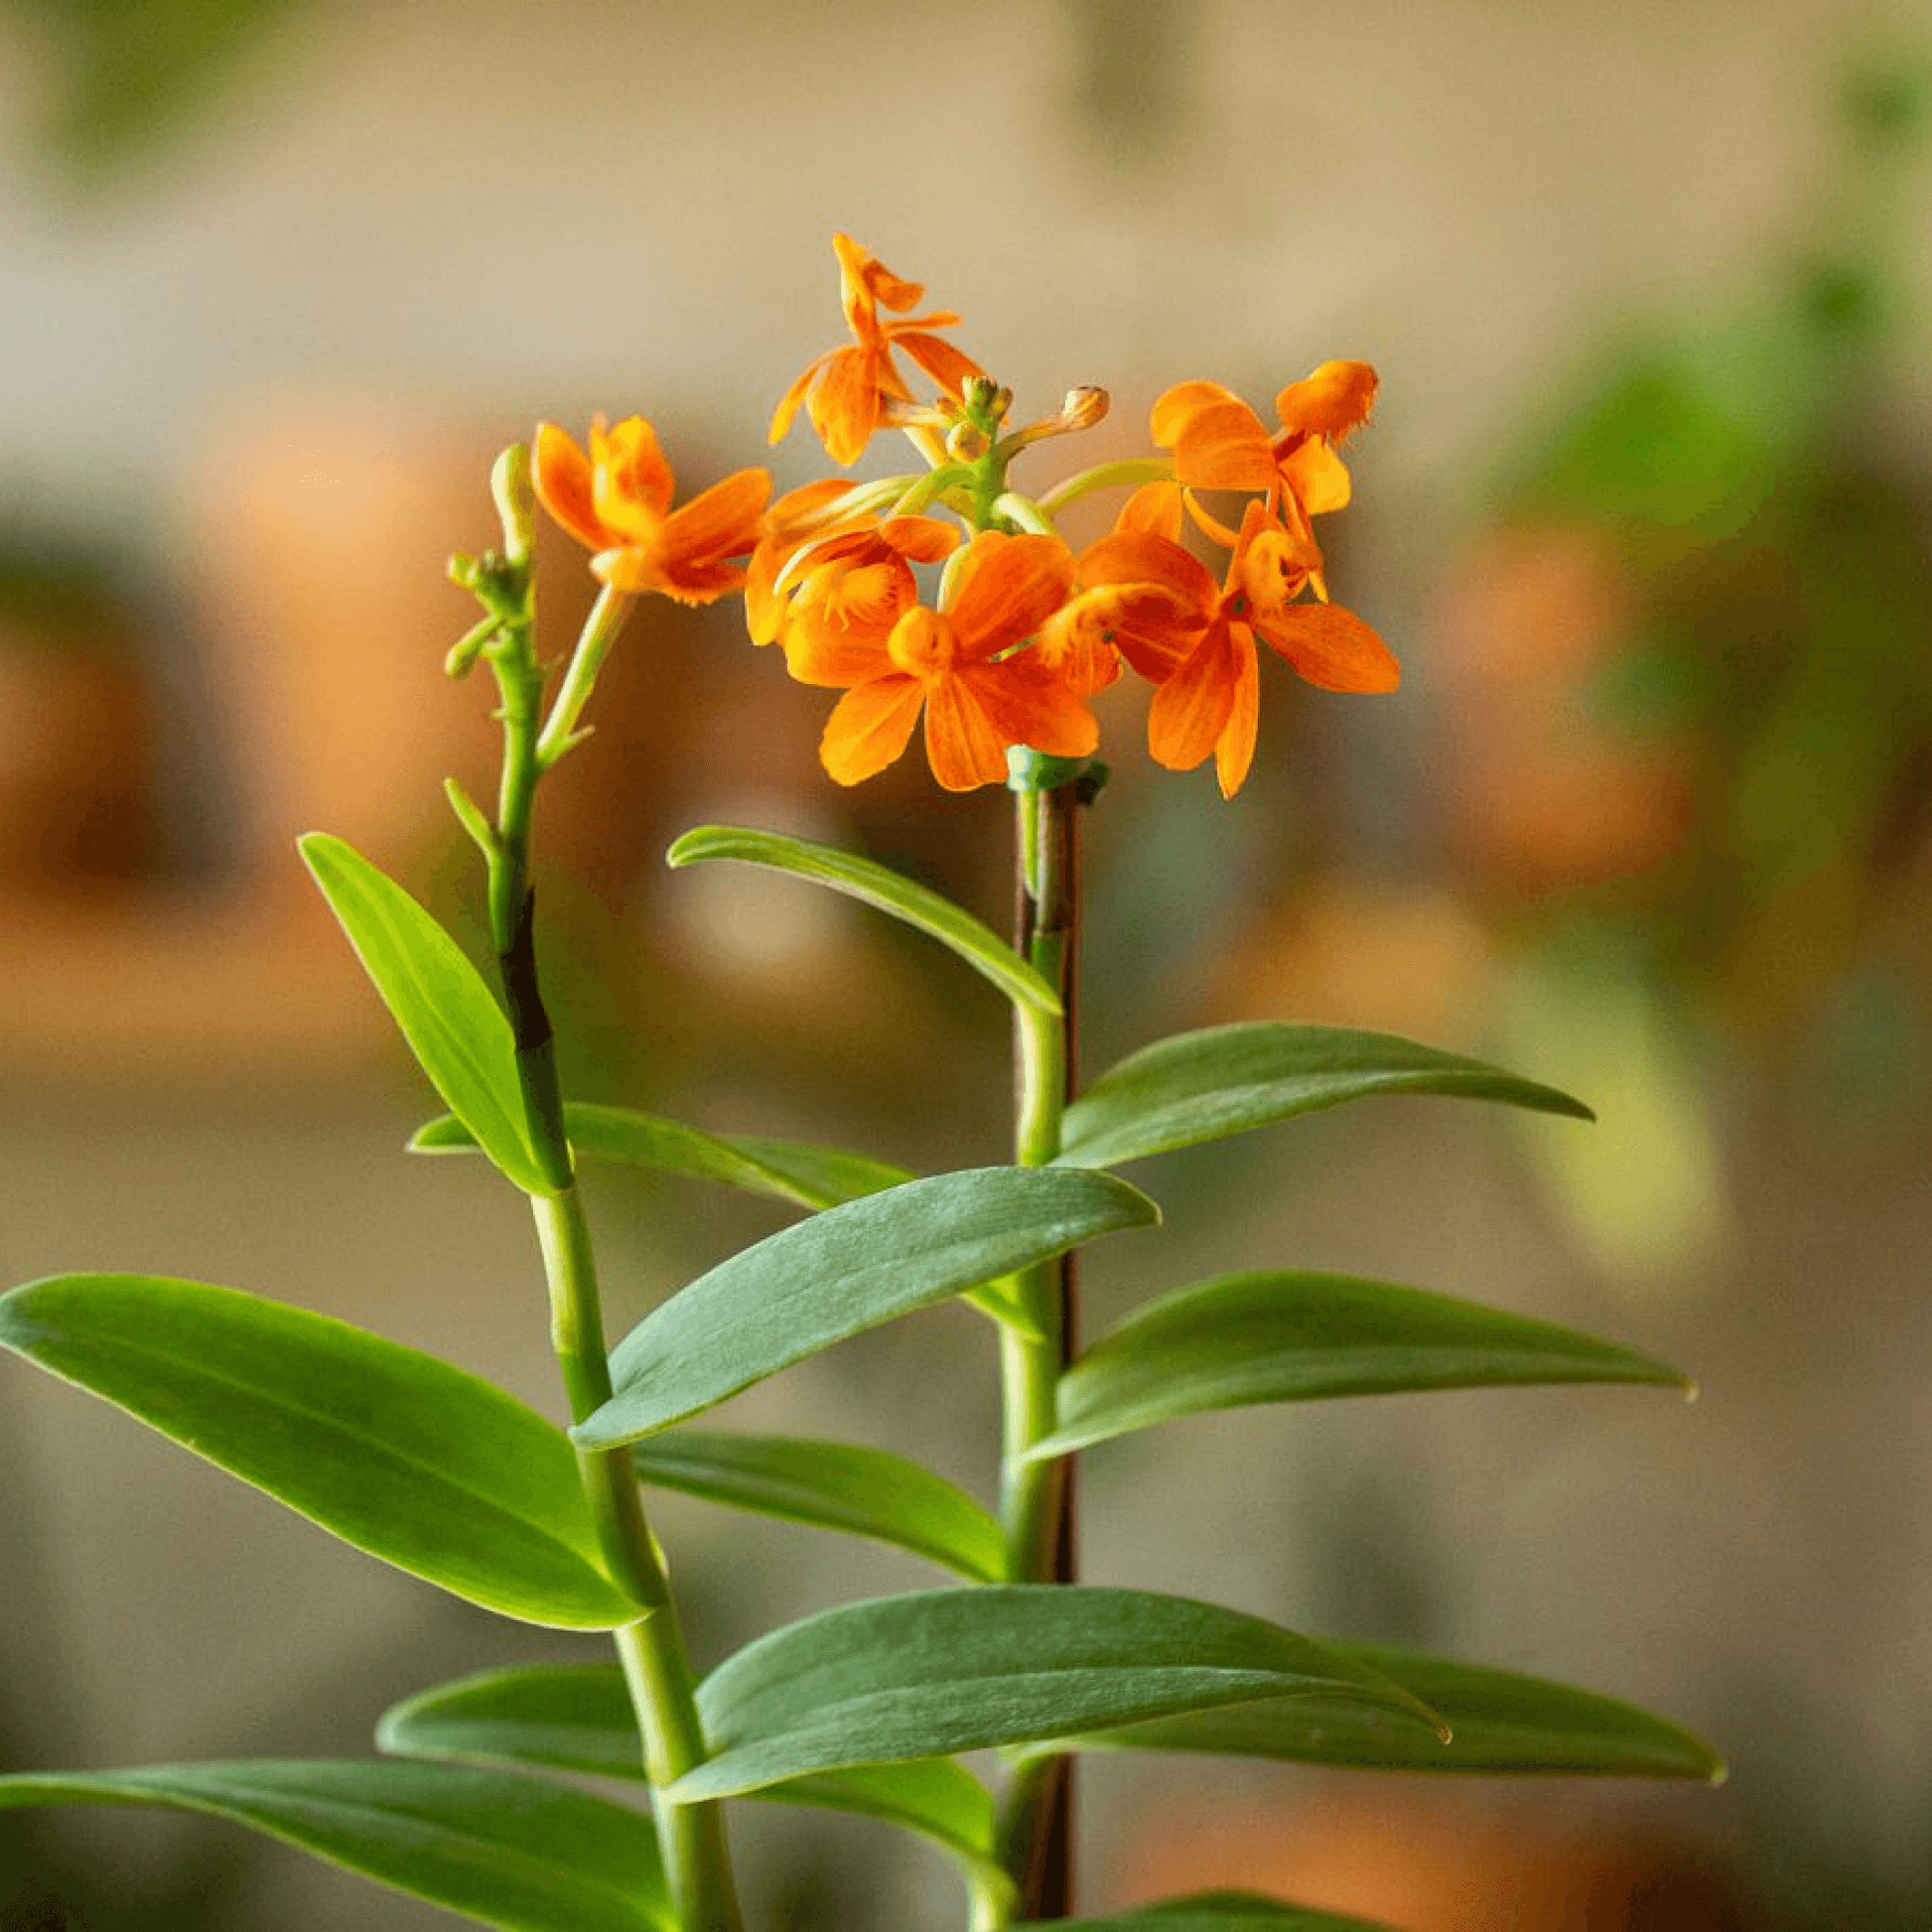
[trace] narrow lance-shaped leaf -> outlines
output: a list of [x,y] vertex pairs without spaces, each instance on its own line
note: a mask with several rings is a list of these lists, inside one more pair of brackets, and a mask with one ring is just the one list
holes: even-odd
[[652,1823],[637,1813],[548,1782],[459,1766],[372,1760],[220,1762],[153,1766],[121,1771],[0,1776],[0,1808],[86,1803],[151,1806],[213,1816],[250,1829],[477,1921],[516,1932],[675,1932]]
[[1562,1327],[1421,1291],[1328,1274],[1260,1272],[1224,1277],[1181,1290],[1136,1312],[1089,1348],[1061,1377],[1057,1393],[1057,1428],[1028,1452],[1034,1458],[1056,1455],[1173,1418],[1240,1406],[1351,1395],[1487,1386],[1596,1382],[1689,1386],[1684,1377],[1648,1357]]
[[1366,1704],[1321,1697],[1189,1714],[1071,1740],[1071,1748],[1212,1752],[1360,1768],[1442,1772],[1587,1774],[1721,1781],[1724,1763],[1708,1744],[1676,1724],[1616,1700],[1546,1680],[1390,1646],[1325,1639],[1322,1647],[1331,1654],[1400,1683],[1445,1719],[1452,1733],[1446,1746]]
[[1065,1112],[1060,1161],[1069,1166],[1106,1167],[1228,1136],[1373,1094],[1415,1092],[1487,1100],[1583,1119],[1593,1118],[1586,1106],[1562,1093],[1485,1064],[1397,1037],[1334,1028],[1248,1022],[1174,1035],[1135,1052],[1092,1083]]
[[666,861],[675,868],[713,859],[741,860],[813,881],[878,908],[937,940],[1017,1004],[1055,1014],[1061,1007],[1053,988],[992,929],[946,897],[876,862],[805,840],[745,828],[706,826],[688,831],[669,848]]
[[553,1192],[527,1140],[510,1026],[484,982],[455,941],[410,895],[340,838],[313,832],[299,841],[300,852],[425,1073],[480,1146],[506,1176],[528,1192]]
[[888,1451],[864,1446],[773,1436],[750,1436],[691,1430],[664,1433],[633,1448],[633,1466],[643,1482],[816,1527],[853,1533],[897,1546],[977,1582],[1000,1581],[1006,1576],[1006,1543],[1000,1524],[966,1492],[917,1463]]
[[80,1275],[51,1278],[0,1296],[0,1344],[105,1399],[360,1549],[467,1599],[511,1617],[559,1627],[608,1628],[635,1619],[638,1609],[605,1573],[574,1453],[561,1431],[495,1388],[442,1361],[325,1316],[222,1288],[156,1277]]
[[[488,1672],[422,1693],[389,1710],[377,1727],[380,1748],[399,1754],[536,1766],[644,1780],[642,1741],[621,1671],[615,1666],[529,1668]],[[768,1787],[752,1796],[855,1812],[926,1838],[955,1860],[977,1886],[997,1888],[1007,1882],[995,1856],[995,1809],[985,1785],[949,1758],[921,1762],[847,1768]]]
[[1116,1230],[1155,1222],[1159,1212],[1146,1196],[1107,1175],[1064,1170],[987,1169],[930,1176],[828,1210],[744,1250],[673,1296],[636,1326],[612,1353],[615,1396],[572,1431],[577,1442],[598,1449],[628,1443],[689,1417],[837,1341]]
[[[910,1171],[846,1151],[763,1137],[715,1135],[676,1121],[618,1106],[573,1102],[565,1105],[565,1128],[573,1150],[579,1158],[622,1164],[685,1177],[715,1181],[815,1210],[843,1203],[915,1177]],[[411,1151],[431,1154],[475,1151],[477,1137],[454,1115],[429,1122],[410,1139]]]
[[842,1606],[770,1633],[729,1659],[701,1685],[697,1702],[714,1754],[671,1788],[674,1802],[729,1796],[808,1773],[1030,1741],[1255,1699],[1317,1695],[1386,1705],[1432,1735],[1434,1720],[1414,1698],[1371,1669],[1337,1659],[1311,1641],[1261,1619],[1195,1601],[1130,1590],[1061,1586],[985,1586],[914,1593]]

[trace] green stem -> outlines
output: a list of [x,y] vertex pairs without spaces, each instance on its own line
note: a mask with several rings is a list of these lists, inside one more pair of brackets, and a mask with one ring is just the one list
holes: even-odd
[[1055,515],[1068,504],[1093,491],[1106,487],[1137,486],[1153,482],[1167,481],[1173,477],[1173,463],[1167,458],[1137,458],[1098,465],[1064,480],[1037,498],[1038,506],[1050,516]]
[[[626,1449],[579,1451],[579,1465],[603,1552],[614,1577],[649,1608],[647,1615],[612,1633],[644,1742],[644,1764],[656,1795],[704,1760],[707,1750],[695,1703],[695,1683],[662,1556],[646,1519]],[[589,1232],[578,1190],[573,1186],[554,1196],[530,1196],[551,1297],[553,1342],[564,1377],[574,1421],[582,1421],[611,1397],[612,1387]],[[741,1922],[721,1804],[666,1805],[658,1795],[654,1811],[668,1887],[682,1932],[740,1932]]]
[[[1061,996],[1059,1015],[1017,1010],[1015,1158],[1018,1166],[1045,1166],[1060,1152],[1063,1112],[1072,1090],[1077,943],[1077,786],[1068,783],[1053,790],[1023,789],[1018,796],[1019,885],[1016,947]],[[1064,1584],[1075,1580],[1071,1459],[1023,1462],[1025,1451],[1054,1428],[1057,1382],[1076,1342],[1076,1288],[1074,1256],[1027,1270],[1018,1286],[1040,1334],[1002,1330],[1004,1417],[1002,1515],[1008,1538],[1010,1573],[1016,1581]],[[1002,1859],[1019,1888],[1023,1919],[1061,1919],[1072,1912],[1070,1858],[1071,1759],[1032,1758],[1009,1787],[1001,1828]]]
[[[511,645],[493,660],[502,699],[503,759],[494,836],[488,851],[490,922],[516,1050],[517,1072],[533,1147],[553,1192],[529,1196],[550,1299],[552,1339],[574,1422],[581,1422],[610,1399],[613,1391],[593,1248],[567,1138],[551,1029],[536,970],[529,852],[535,793],[543,771],[567,749],[596,672],[629,602],[606,589],[588,622],[547,725],[539,732],[543,676],[532,647],[527,604]],[[720,1804],[665,1805],[660,1794],[707,1755],[691,1669],[663,1558],[645,1515],[627,1449],[578,1451],[581,1477],[607,1567],[645,1608],[645,1615],[613,1633],[643,1741],[662,1861],[679,1932],[741,1932],[742,1923]]]
[[[578,742],[577,723],[591,695],[598,673],[622,624],[633,599],[608,584],[602,590],[580,635],[552,709],[531,753],[538,772],[548,769]],[[505,780],[510,776],[506,759]]]

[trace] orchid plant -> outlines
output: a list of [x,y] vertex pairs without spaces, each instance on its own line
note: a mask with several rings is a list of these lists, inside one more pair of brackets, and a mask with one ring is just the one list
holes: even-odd
[[[338,838],[310,834],[302,854],[447,1112],[417,1133],[416,1150],[480,1153],[530,1201],[568,1429],[436,1357],[235,1289],[140,1275],[61,1275],[0,1298],[0,1342],[121,1408],[368,1553],[506,1618],[612,1636],[614,1662],[501,1670],[427,1690],[381,1717],[368,1760],[200,1763],[0,1777],[0,1805],[146,1804],[215,1814],[483,1922],[523,1932],[739,1932],[725,1801],[749,1797],[857,1812],[925,1839],[957,1867],[973,1932],[1073,1915],[1071,1766],[1082,1751],[1215,1752],[1400,1770],[1717,1776],[1710,1749],[1675,1725],[1598,1696],[1472,1664],[1297,1632],[1199,1600],[1078,1583],[1069,1489],[1077,1452],[1175,1418],[1234,1406],[1456,1386],[1682,1380],[1631,1349],[1420,1290],[1287,1267],[1175,1286],[1093,1342],[1080,1337],[1074,1260],[1087,1244],[1161,1220],[1120,1167],[1378,1094],[1429,1092],[1587,1119],[1579,1101],[1480,1062],[1400,1039],[1316,1025],[1226,1025],[1154,1041],[1082,1087],[1074,1081],[1080,825],[1105,783],[1093,695],[1130,673],[1149,684],[1147,751],[1164,767],[1213,766],[1231,799],[1254,759],[1261,643],[1326,691],[1389,691],[1398,665],[1369,624],[1329,599],[1315,523],[1350,499],[1341,447],[1368,419],[1377,379],[1366,363],[1330,360],[1279,392],[1274,427],[1226,387],[1188,380],[1154,404],[1151,453],[1023,489],[1022,461],[1105,415],[1103,391],[1076,387],[1055,414],[1013,427],[1011,393],[950,342],[953,314],[912,315],[923,294],[843,235],[836,242],[850,340],[811,362],[776,407],[774,443],[803,412],[838,465],[900,430],[918,459],[903,475],[815,481],[772,501],[767,472],[746,468],[685,502],[648,421],[596,422],[584,444],[547,423],[493,470],[502,548],[452,563],[482,611],[448,668],[493,676],[503,748],[494,805],[447,789],[483,862],[495,988],[406,890]],[[951,790],[1004,786],[1015,798],[1019,926],[1010,943],[962,906],[869,859],[764,830],[704,825],[675,842],[671,865],[758,865],[855,897],[939,942],[1010,1003],[1017,1045],[1011,1162],[922,1176],[873,1158],[573,1101],[561,1091],[539,965],[530,848],[542,780],[582,743],[600,669],[638,598],[701,604],[742,593],[750,631],[802,683],[836,691],[821,750],[831,779],[856,785],[902,756],[919,724],[933,778]],[[996,1505],[884,1449],[688,1426],[748,1387],[861,1331],[956,1297],[983,1314],[1005,1397]],[[761,1636],[700,1678],[644,1497],[668,1489],[902,1547],[952,1574],[949,1586],[830,1607]],[[622,1163],[741,1187],[791,1205],[800,1218],[677,1290],[611,1347],[579,1167]],[[586,547],[601,593],[559,675],[538,650],[532,537],[537,504]],[[1076,1922],[1117,1932],[1310,1932],[1352,1922],[1251,1894],[1215,1893]],[[1111,531],[1077,551],[1059,534],[1059,513],[1098,491],[1120,496]],[[636,1806],[590,1793],[558,1772],[634,1781]],[[990,1748],[994,1776],[958,1761]]]

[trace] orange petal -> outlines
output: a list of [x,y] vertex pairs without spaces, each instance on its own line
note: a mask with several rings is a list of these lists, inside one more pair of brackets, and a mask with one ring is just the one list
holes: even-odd
[[743,564],[717,559],[667,559],[659,565],[656,588],[663,594],[685,604],[701,605],[742,590],[747,573]]
[[1330,691],[1372,693],[1394,690],[1400,682],[1400,665],[1378,634],[1354,614],[1340,607],[1324,604],[1300,604],[1274,618],[1262,629],[1262,635],[1309,683]]
[[946,790],[965,791],[983,784],[1004,782],[1008,774],[1006,746],[1019,741],[1007,735],[986,711],[978,692],[956,675],[937,680],[929,691],[925,721],[925,745],[933,775]]
[[1173,482],[1157,482],[1142,486],[1129,497],[1116,519],[1115,529],[1117,533],[1144,532],[1178,541],[1181,529],[1181,485]]
[[[1056,757],[1085,757],[1098,747],[1099,727],[1080,690],[1052,673],[1030,652],[998,663],[963,667],[955,682],[973,694],[1004,746],[1022,744]],[[1002,755],[1001,777],[1007,771]]]
[[1342,461],[1322,438],[1310,436],[1290,449],[1280,460],[1280,474],[1309,515],[1328,513],[1345,507],[1351,498],[1350,477]]
[[900,312],[915,305],[923,293],[922,286],[896,276],[881,263],[871,250],[843,233],[833,235],[834,248],[840,264],[843,289],[849,310],[855,298]]
[[878,535],[902,557],[914,562],[929,563],[941,561],[959,546],[960,536],[957,526],[927,516],[907,515],[889,518],[879,526]]
[[860,457],[878,424],[883,352],[861,346],[851,346],[831,352],[809,396],[810,418],[831,458],[842,465],[849,465]]
[[757,546],[749,563],[744,589],[748,629],[753,643],[762,646],[774,641],[782,631],[789,602],[776,590],[776,576],[786,556],[786,545],[768,537]]
[[537,425],[532,454],[532,482],[539,501],[558,524],[593,551],[604,549],[611,539],[594,511],[592,470],[588,457],[569,435],[548,422]]
[[1191,652],[1157,690],[1149,714],[1149,750],[1157,761],[1173,769],[1190,769],[1202,761],[1213,750],[1234,709],[1236,689],[1241,675],[1240,652],[1232,624],[1217,619]]
[[890,332],[894,345],[901,348],[948,394],[957,399],[966,379],[984,374],[979,365],[953,345],[934,335],[896,327]]
[[795,487],[785,492],[771,503],[767,515],[767,528],[775,537],[813,529],[823,520],[823,514],[830,504],[849,491],[853,485],[843,479],[823,478]]
[[917,679],[892,673],[849,690],[834,708],[821,740],[821,760],[829,775],[840,784],[853,785],[885,768],[903,753],[919,714],[925,691]]
[[1078,565],[1079,581],[1086,586],[1148,584],[1168,592],[1177,604],[1198,606],[1204,618],[1212,609],[1216,593],[1215,581],[1202,563],[1177,543],[1160,535],[1136,531],[1119,531],[1095,542],[1082,553]]
[[1276,413],[1284,428],[1315,434],[1338,442],[1369,419],[1378,386],[1378,377],[1373,366],[1360,361],[1328,360],[1301,380],[1283,389],[1276,398]]
[[849,689],[901,673],[886,651],[884,639],[874,632],[853,632],[837,625],[814,621],[812,613],[797,614],[785,629],[782,640],[788,671],[796,681],[813,686]]
[[591,448],[594,506],[608,531],[631,540],[649,540],[669,510],[675,491],[674,480],[651,424],[633,415],[606,432],[601,424],[593,426]]
[[1189,414],[1173,444],[1174,475],[1182,483],[1205,488],[1261,489],[1273,486],[1277,479],[1277,463],[1272,440],[1256,413],[1244,403],[1233,399]]
[[978,662],[993,657],[1030,637],[1073,593],[1073,565],[1070,551],[1059,538],[1041,535],[1011,536],[991,531],[974,538],[961,565],[957,591],[950,612],[963,656]]
[[1173,386],[1157,399],[1151,411],[1152,438],[1160,447],[1173,448],[1187,420],[1204,408],[1240,401],[1232,391],[1219,384],[1202,380],[1191,380]]
[[815,358],[788,387],[775,409],[768,434],[768,443],[775,446],[787,432],[799,408],[826,365],[841,349],[832,349]]
[[[1259,678],[1257,656],[1250,636],[1244,648],[1237,652],[1236,671],[1229,717],[1214,745],[1217,781],[1223,798],[1233,798],[1251,769],[1257,737]],[[1245,626],[1234,625],[1230,629],[1245,631]]]
[[698,494],[667,518],[661,526],[660,539],[667,564],[673,567],[688,561],[710,561],[748,554],[756,544],[759,524],[770,492],[771,475],[762,469],[746,469],[733,474]]

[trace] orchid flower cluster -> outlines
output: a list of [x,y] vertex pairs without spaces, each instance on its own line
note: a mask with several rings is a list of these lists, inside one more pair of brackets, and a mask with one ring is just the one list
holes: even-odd
[[[1334,692],[1383,692],[1397,686],[1397,661],[1369,625],[1327,598],[1313,518],[1347,506],[1351,483],[1337,447],[1368,419],[1378,380],[1367,363],[1330,360],[1278,394],[1274,433],[1243,400],[1215,382],[1189,381],[1166,391],[1152,409],[1153,441],[1171,456],[1095,467],[1034,496],[1010,484],[1009,467],[1035,445],[1094,426],[1108,411],[1103,389],[1076,387],[1054,416],[1009,429],[1012,394],[936,332],[959,321],[949,311],[896,321],[924,294],[844,234],[835,238],[852,341],[812,361],[780,400],[769,433],[778,442],[803,406],[832,460],[851,465],[882,428],[904,430],[928,468],[852,486],[832,478],[794,488],[767,508],[768,474],[745,469],[672,511],[673,480],[647,421],[593,426],[588,453],[553,425],[538,429],[535,490],[559,523],[594,551],[593,570],[611,588],[702,602],[743,587],[753,642],[780,645],[793,678],[842,692],[821,741],[827,773],[848,786],[875,774],[901,756],[921,715],[932,775],[951,791],[1007,781],[1010,748],[1085,759],[1100,744],[1090,699],[1130,669],[1154,687],[1147,746],[1158,763],[1184,771],[1213,756],[1223,796],[1235,794],[1253,763],[1258,712],[1258,635],[1310,683]],[[1053,514],[1092,490],[1135,484],[1108,534],[1076,554],[1057,532]],[[1228,556],[1219,579],[1180,541],[1184,519]],[[1248,492],[1237,528],[1214,516],[1201,491]],[[936,392],[919,402],[894,357],[910,357]],[[944,565],[935,597],[925,602],[914,566]]]
[[[772,501],[768,473],[746,468],[685,502],[648,421],[597,422],[585,446],[550,424],[492,472],[502,548],[452,564],[482,614],[446,659],[454,676],[488,667],[503,741],[498,789],[487,809],[452,780],[447,797],[484,865],[491,975],[397,882],[339,838],[310,833],[301,853],[444,1108],[410,1143],[419,1153],[479,1155],[529,1203],[567,1428],[436,1356],[243,1290],[141,1274],[61,1274],[0,1296],[0,1346],[109,1401],[352,1545],[466,1601],[528,1624],[609,1635],[614,1659],[511,1667],[428,1688],[380,1717],[376,1756],[0,1773],[0,1805],[161,1804],[227,1820],[511,1932],[744,1932],[726,1804],[747,1797],[855,1812],[936,1847],[963,1879],[968,1932],[1056,1920],[1100,1932],[1374,1932],[1361,1922],[1248,1892],[1215,1891],[1075,1916],[1075,1763],[1087,1751],[1209,1752],[1374,1769],[1714,1778],[1710,1748],[1665,1718],[1508,1670],[1295,1630],[1195,1598],[1082,1583],[1071,1500],[1076,1456],[1207,1411],[1320,1398],[1541,1383],[1683,1384],[1636,1350],[1440,1294],[1291,1265],[1170,1286],[1097,1340],[1081,1333],[1076,1259],[1093,1242],[1160,1225],[1157,1203],[1114,1170],[1381,1094],[1445,1094],[1584,1121],[1582,1102],[1483,1062],[1384,1035],[1274,1021],[1205,1028],[1150,1042],[1084,1085],[1076,1079],[1082,819],[1100,794],[1098,696],[1132,674],[1152,687],[1145,730],[1152,759],[1240,790],[1255,755],[1260,641],[1325,690],[1389,691],[1398,667],[1371,627],[1329,600],[1315,522],[1350,499],[1341,448],[1369,417],[1377,377],[1363,362],[1326,361],[1275,397],[1276,427],[1219,384],[1183,381],[1152,407],[1153,456],[1101,463],[1030,495],[1009,475],[1036,448],[1099,422],[1105,393],[1076,387],[1053,416],[1011,428],[1012,396],[944,335],[958,322],[843,236],[836,240],[850,340],[811,361],[776,406],[773,442],[805,412],[835,464],[853,464],[883,429],[906,435],[922,467],[872,482],[818,479]],[[672,845],[670,864],[746,863],[854,897],[931,939],[1007,1002],[1016,1050],[1010,1159],[926,1175],[869,1155],[572,1100],[559,1078],[531,880],[535,808],[546,773],[583,743],[599,673],[640,595],[702,605],[743,592],[749,632],[804,684],[838,692],[821,743],[829,777],[850,786],[898,759],[918,725],[938,784],[1014,792],[1018,915],[1010,942],[967,908],[868,858],[752,827],[699,826]],[[985,1317],[1003,1406],[992,1503],[896,1449],[719,1429],[710,1412],[852,1335],[955,1299]],[[887,1544],[951,1574],[947,1585],[817,1609],[698,1671],[645,1495],[664,1489]],[[752,1190],[797,1218],[668,1294],[612,1346],[580,1170],[600,1163]],[[560,672],[537,647],[536,503],[588,549],[601,592]],[[1076,551],[1056,522],[1073,501],[1123,489],[1111,530]],[[635,1805],[578,1788],[579,1772],[629,1784]]]

